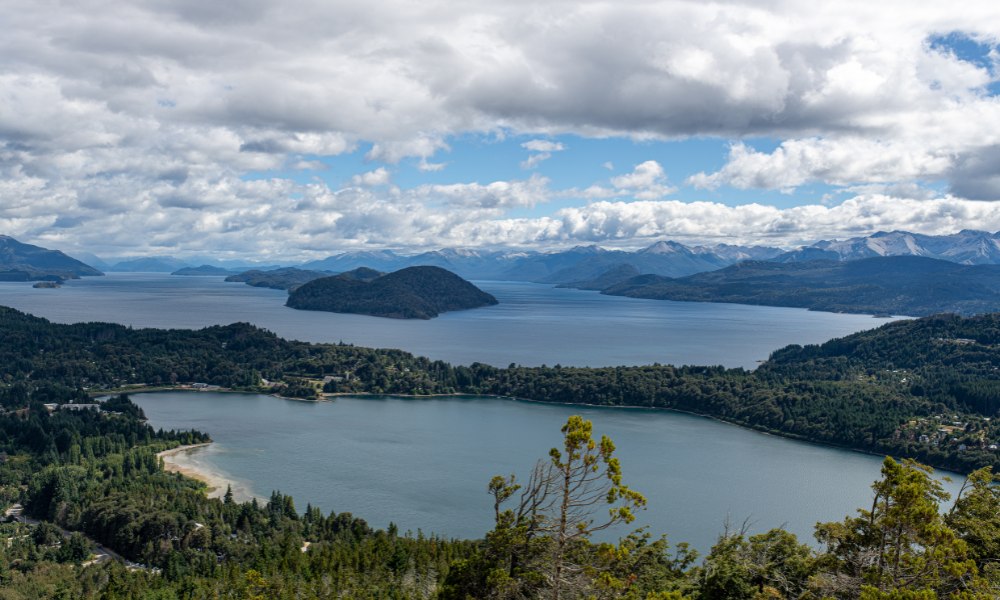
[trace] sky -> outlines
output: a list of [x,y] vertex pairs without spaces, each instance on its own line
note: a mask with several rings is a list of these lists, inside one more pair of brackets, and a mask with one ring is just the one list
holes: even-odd
[[589,1],[231,0],[94,1],[0,0],[0,232],[28,243],[102,256],[169,255],[284,261],[319,258],[343,251],[388,248],[412,252],[447,247],[551,250],[583,244],[635,249],[659,240],[782,246],[896,230],[945,235],[963,229],[1000,230],[1000,5],[986,0],[953,4],[936,0]]

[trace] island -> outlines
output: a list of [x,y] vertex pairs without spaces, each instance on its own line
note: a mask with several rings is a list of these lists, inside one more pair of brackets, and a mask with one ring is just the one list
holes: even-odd
[[367,279],[375,271],[367,269],[359,275],[358,270],[338,275],[316,279],[300,286],[291,292],[286,305],[294,309],[362,314],[382,317],[406,319],[431,319],[443,312],[469,309],[499,304],[496,298],[451,272],[438,267],[428,266],[407,267],[395,272]]

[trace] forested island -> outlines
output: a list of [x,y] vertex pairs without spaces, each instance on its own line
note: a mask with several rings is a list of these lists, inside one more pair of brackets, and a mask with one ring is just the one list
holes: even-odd
[[435,266],[418,266],[406,268],[387,274],[363,268],[338,275],[314,279],[291,290],[286,305],[292,308],[406,319],[431,319],[443,312],[469,309],[498,304],[496,298],[451,272]]

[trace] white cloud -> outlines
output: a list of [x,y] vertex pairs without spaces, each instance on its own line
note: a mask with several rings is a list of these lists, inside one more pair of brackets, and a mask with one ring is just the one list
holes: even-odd
[[522,147],[532,152],[527,159],[520,163],[521,168],[526,170],[535,168],[542,162],[551,158],[553,152],[559,152],[565,150],[565,146],[561,143],[549,140],[535,139],[521,144]]
[[527,170],[536,168],[540,163],[550,158],[552,153],[544,152],[530,155],[528,158],[520,163],[521,168]]
[[[847,228],[1000,228],[989,205],[959,198],[1000,200],[1000,101],[985,92],[998,74],[928,42],[931,36],[957,31],[994,46],[989,59],[996,62],[1000,12],[989,2],[954,4],[897,0],[806,3],[735,0],[723,3],[558,1],[527,7],[522,3],[374,0],[364,3],[299,2],[292,8],[276,1],[119,3],[114,10],[91,0],[56,5],[30,0],[7,0],[0,46],[0,232],[84,249],[161,248],[287,256],[345,245],[444,245],[451,242],[536,244],[652,232],[740,235],[714,221],[728,218],[750,232],[779,239]],[[422,172],[440,171],[451,141],[462,136],[527,136],[525,167],[530,169],[561,149],[560,134],[659,140],[690,136],[778,140],[777,149],[759,152],[748,143],[734,143],[724,166],[692,176],[689,185],[790,190],[817,181],[861,192],[841,205],[782,210],[664,201],[671,192],[661,165],[651,160],[608,182],[579,191],[551,190],[540,180],[333,191],[272,175],[286,169],[320,169],[321,159],[368,147],[366,159],[392,165],[411,158]],[[512,218],[557,196],[564,207],[574,193],[582,204],[543,216]],[[931,198],[913,188],[927,180],[944,181],[952,196]],[[360,185],[379,185],[379,164],[358,175]]]
[[390,173],[385,167],[380,167],[372,171],[353,176],[352,181],[354,185],[370,187],[382,185],[387,185],[390,181]]
[[439,163],[428,162],[425,158],[421,158],[417,166],[420,171],[427,172],[435,172],[443,170],[447,165],[447,163]]
[[366,159],[374,161],[381,161],[394,164],[407,157],[418,157],[425,162],[420,163],[427,165],[425,161],[436,154],[440,150],[448,150],[448,145],[440,138],[421,135],[413,139],[391,141],[374,144],[366,155]]
[[611,178],[612,185],[619,190],[632,195],[636,198],[644,200],[658,199],[677,190],[666,185],[666,175],[661,165],[657,161],[649,160],[636,166],[631,173]]
[[561,221],[559,236],[577,241],[632,241],[667,237],[680,240],[711,241],[727,240],[733,243],[766,243],[789,246],[821,239],[840,238],[866,234],[881,230],[903,230],[931,234],[952,233],[964,228],[1000,230],[1000,203],[970,201],[949,197],[926,200],[903,199],[880,195],[865,195],[851,198],[836,206],[812,205],[783,209],[755,204],[732,206],[708,202],[687,203],[676,201],[596,202],[584,207],[563,209],[554,215]]
[[[943,178],[956,171],[959,158],[967,152],[979,155],[979,146],[972,146],[960,155],[948,140],[934,144],[922,144],[900,140],[884,141],[855,136],[836,138],[788,139],[772,152],[760,152],[742,143],[736,143],[731,146],[727,162],[720,170],[713,173],[698,173],[688,178],[687,183],[697,188],[715,189],[722,185],[728,185],[742,189],[779,189],[789,192],[804,184],[819,182],[841,186],[849,186],[854,183],[884,183]],[[985,142],[1000,137],[998,133],[991,131],[980,137]]]
[[477,183],[420,186],[411,192],[413,196],[421,198],[432,204],[442,203],[446,205],[470,207],[494,211],[501,209],[532,207],[548,200],[551,194],[548,188],[549,180],[534,174],[529,180],[515,181],[497,181],[484,185]]
[[548,153],[561,151],[565,149],[565,146],[561,143],[549,140],[535,139],[521,144],[522,147],[532,152]]

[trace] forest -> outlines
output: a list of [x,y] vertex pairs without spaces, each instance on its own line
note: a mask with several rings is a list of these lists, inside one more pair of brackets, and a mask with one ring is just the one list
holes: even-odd
[[965,317],[944,315],[897,322],[815,346],[782,348],[753,371],[712,366],[649,365],[629,367],[582,368],[555,366],[500,368],[482,364],[455,366],[394,350],[377,350],[341,344],[312,344],[285,340],[247,323],[193,330],[134,329],[107,323],[60,325],[7,308],[0,308],[0,407],[21,406],[30,399],[39,402],[87,401],[90,396],[119,390],[201,383],[241,390],[317,399],[327,394],[485,394],[548,402],[662,408],[692,412],[779,435],[922,461],[936,467],[968,472],[985,465],[1000,467],[1000,314]]
[[[610,544],[591,541],[591,534],[615,523],[629,523],[638,511],[647,509],[640,482],[628,481],[611,439],[596,436],[589,421],[571,416],[548,457],[540,459],[526,482],[498,475],[484,485],[484,506],[493,505],[494,527],[479,540],[447,540],[418,531],[402,533],[390,522],[378,529],[346,512],[325,514],[308,504],[300,512],[292,498],[275,490],[266,501],[235,502],[230,491],[221,499],[208,499],[203,484],[163,470],[157,451],[211,439],[202,432],[155,431],[145,423],[141,409],[122,394],[101,402],[98,409],[51,411],[33,400],[0,416],[0,505],[23,504],[27,517],[0,523],[0,598],[142,599],[147,600],[203,599],[434,598],[453,600],[498,598],[714,600],[802,599],[887,600],[947,598],[974,600],[995,599],[1000,591],[1000,490],[989,467],[972,472],[959,498],[949,499],[926,467],[912,461],[884,460],[881,479],[872,485],[872,504],[838,522],[818,524],[812,547],[780,528],[751,536],[744,525],[725,529],[705,557],[663,536],[639,529]],[[96,544],[121,556],[95,558]]]

